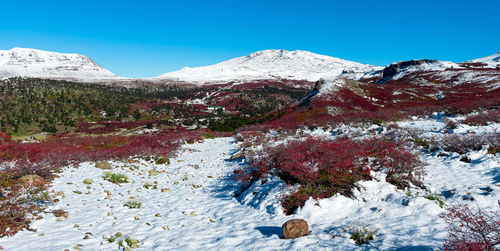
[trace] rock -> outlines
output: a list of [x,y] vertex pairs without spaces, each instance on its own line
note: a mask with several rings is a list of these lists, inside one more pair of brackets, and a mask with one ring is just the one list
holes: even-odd
[[18,179],[18,180],[23,187],[44,186],[47,182],[44,179],[39,176],[34,174],[29,174],[31,175],[25,175]]
[[96,168],[103,169],[103,170],[107,170],[112,169],[112,165],[108,162],[103,161],[105,162],[100,162],[96,163]]
[[196,214],[193,210],[190,214],[190,216],[196,216]]
[[161,192],[169,192],[172,190],[168,188],[163,188],[162,187]]
[[230,157],[230,160],[236,160],[241,158],[244,157],[244,152],[242,151],[240,151],[234,154]]
[[307,235],[309,233],[308,224],[305,220],[301,219],[295,219],[285,222],[282,227],[283,237],[285,239],[292,239]]
[[139,160],[129,159],[126,161],[130,164],[140,164],[140,161]]
[[81,182],[84,184],[85,184],[89,185],[93,183],[93,180],[91,179],[85,179]]
[[54,216],[58,217],[62,217],[67,218],[68,216],[68,212],[64,210],[60,209],[55,209],[57,210],[52,210],[52,212],[54,215]]
[[159,173],[156,169],[152,169],[148,171],[148,174],[152,176],[160,175],[159,174]]

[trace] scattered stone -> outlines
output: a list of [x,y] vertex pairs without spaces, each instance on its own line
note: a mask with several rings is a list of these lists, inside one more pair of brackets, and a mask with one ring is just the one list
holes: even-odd
[[90,236],[86,234],[83,238],[84,239],[89,239],[90,237]]
[[467,163],[471,163],[471,159],[467,156],[465,155],[461,157],[460,160],[461,161]]
[[52,212],[54,215],[54,216],[58,217],[62,217],[67,218],[68,216],[68,212],[61,209],[55,209],[57,210],[53,210]]
[[80,227],[77,223],[76,225],[75,223],[74,228],[76,228]]
[[180,182],[176,181],[175,180],[174,185],[178,185],[179,183]]
[[44,233],[40,233],[39,236],[44,236]]
[[166,226],[161,227],[164,229],[162,230],[169,230],[169,228],[170,227]]
[[169,192],[172,191],[168,188],[163,188],[162,187],[161,192]]
[[244,157],[244,152],[242,151],[240,151],[234,154],[230,157],[230,160],[236,160],[241,158]]
[[202,185],[193,185],[192,184],[193,188],[197,189],[202,187]]
[[139,220],[140,218],[137,216],[134,217],[135,220]]
[[208,175],[207,178],[213,178],[213,176]]
[[93,180],[91,179],[85,179],[81,182],[84,184],[89,185],[93,183]]
[[190,214],[190,216],[196,216],[196,214],[193,210]]
[[41,216],[37,216],[36,220],[39,220],[43,219],[43,216],[39,215]]
[[209,220],[211,223],[215,223],[216,221],[214,219],[210,218]]
[[141,162],[139,160],[129,159],[126,161],[130,164],[138,164]]
[[74,190],[76,191],[72,191],[77,194],[82,194],[82,192],[77,190]]
[[157,217],[161,217],[161,214],[160,213],[156,213],[155,216]]
[[305,220],[301,219],[295,219],[285,222],[282,227],[283,237],[285,239],[292,239],[307,235],[309,233],[308,224]]
[[155,176],[160,174],[156,169],[152,169],[148,171],[148,174],[152,176]]
[[104,161],[102,162],[100,162],[96,163],[95,167],[103,170],[107,170],[112,169],[112,167],[111,163]]

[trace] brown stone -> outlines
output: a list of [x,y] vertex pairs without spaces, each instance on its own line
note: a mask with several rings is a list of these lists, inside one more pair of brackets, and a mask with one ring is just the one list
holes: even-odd
[[308,224],[305,220],[301,219],[295,219],[285,222],[282,227],[283,237],[285,239],[292,239],[307,235],[309,233]]
[[100,169],[107,170],[112,169],[112,167],[110,163],[108,162],[98,162],[97,164],[96,162],[96,167]]
[[47,183],[44,179],[37,175],[33,175],[26,175],[18,179],[18,180],[23,186],[24,187],[43,186],[44,185]]

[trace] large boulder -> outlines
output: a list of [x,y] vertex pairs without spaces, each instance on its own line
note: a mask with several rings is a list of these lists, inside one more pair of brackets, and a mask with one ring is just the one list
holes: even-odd
[[308,224],[305,220],[301,219],[295,219],[285,222],[282,227],[283,237],[285,239],[292,239],[307,235],[309,233]]

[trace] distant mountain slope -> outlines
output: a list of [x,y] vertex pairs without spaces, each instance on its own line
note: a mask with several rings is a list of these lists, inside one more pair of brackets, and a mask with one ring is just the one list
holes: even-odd
[[304,80],[315,81],[321,78],[328,79],[334,79],[340,76],[348,77],[356,79],[382,69],[382,67],[362,64],[337,58],[332,57],[299,50],[295,51],[279,50],[264,50],[253,53],[249,55],[228,60],[214,65],[192,68],[186,67],[181,70],[164,74],[155,79],[177,79],[182,81],[193,82],[227,81],[236,80],[275,79],[280,78],[285,79]]
[[60,79],[71,79],[83,81],[117,79],[119,77],[96,63],[86,56],[78,54],[67,54],[24,48],[15,48],[8,50],[0,50],[0,79],[20,76],[23,77],[34,77]]
[[482,63],[487,64],[488,67],[490,67],[494,68],[500,65],[500,52],[498,52],[492,55],[476,59],[468,61],[466,62],[478,63]]

